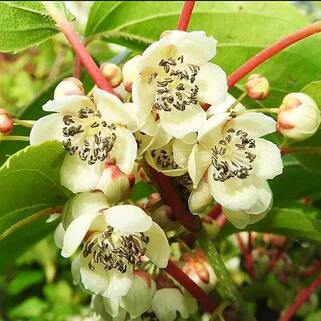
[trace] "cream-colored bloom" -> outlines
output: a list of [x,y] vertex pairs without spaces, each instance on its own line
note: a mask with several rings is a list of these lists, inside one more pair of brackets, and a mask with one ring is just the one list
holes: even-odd
[[[198,31],[191,32],[171,31],[159,40],[148,47],[140,57],[135,57],[135,61],[128,63],[127,68],[123,69],[124,77],[132,80],[133,101],[140,107],[140,117],[146,120],[149,114],[153,111],[159,115],[161,125],[166,132],[176,138],[181,138],[192,132],[197,132],[203,125],[206,119],[206,114],[200,104],[218,104],[224,100],[227,92],[226,75],[220,67],[209,62],[216,54],[216,40],[212,37],[207,37],[204,32]],[[132,68],[136,64],[136,71]]]
[[319,127],[321,119],[320,115],[320,111],[314,100],[310,97],[305,94],[301,93],[293,93],[286,95],[280,107],[277,120],[277,127],[279,132],[283,135],[293,140],[298,141],[304,140],[310,137],[315,134]]
[[58,244],[62,246],[62,256],[69,257],[75,252],[82,242],[84,243],[79,262],[81,282],[86,289],[95,294],[99,294],[105,297],[117,297],[124,296],[129,290],[132,284],[133,274],[133,269],[141,265],[143,256],[149,258],[153,263],[162,268],[166,267],[170,252],[168,241],[164,232],[143,210],[136,206],[130,205],[121,205],[109,207],[104,194],[99,191],[78,194],[66,206],[63,217],[62,225],[58,226],[55,238]]
[[272,201],[272,194],[267,181],[282,173],[283,166],[279,149],[276,145],[260,137],[275,131],[275,121],[271,118],[260,113],[252,113],[248,112],[232,119],[228,113],[224,113],[212,116],[198,135],[198,144],[194,145],[193,150],[188,161],[188,170],[196,189],[203,176],[208,182],[210,191],[215,200],[223,206],[226,215],[230,218],[236,213],[255,215],[261,214],[268,209]]
[[61,170],[61,183],[75,193],[94,189],[100,180],[106,160],[114,160],[122,172],[130,174],[133,168],[137,150],[136,141],[131,131],[136,131],[135,112],[131,105],[122,103],[117,97],[105,91],[95,88],[93,95],[94,101],[85,96],[77,95],[64,96],[48,102],[43,107],[44,111],[55,112],[39,119],[32,128],[30,135],[30,143],[34,145],[50,140],[58,140],[62,142],[64,147],[68,152],[63,162]]

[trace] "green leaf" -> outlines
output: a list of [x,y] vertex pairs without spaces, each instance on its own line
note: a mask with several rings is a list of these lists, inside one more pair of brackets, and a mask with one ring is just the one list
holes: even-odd
[[12,309],[9,313],[10,319],[16,320],[20,318],[25,318],[30,320],[32,318],[38,317],[48,309],[49,305],[48,303],[42,300],[37,297],[31,297],[26,300]]
[[20,272],[11,280],[11,281],[8,286],[8,287],[7,291],[9,295],[16,295],[20,293],[26,289],[32,286],[41,282],[45,279],[44,273],[42,271],[32,270],[28,270]]
[[[242,231],[252,231],[276,234],[296,238],[304,239],[309,241],[321,243],[321,210],[311,207],[296,207],[294,208],[275,208],[271,210],[263,220],[255,224],[246,226]],[[231,223],[227,223],[217,236],[219,240],[224,238],[232,234],[239,232],[240,230],[234,227]]]
[[321,81],[313,81],[306,86],[300,91],[308,95],[314,99],[320,110],[321,108]]
[[[190,24],[189,30],[204,30],[207,34],[215,37],[218,41],[218,49],[214,62],[219,65],[229,74],[242,64],[261,50],[277,40],[309,23],[308,19],[299,13],[297,9],[289,3],[281,2],[276,6],[274,2],[262,2],[212,1],[196,2]],[[118,43],[137,50],[142,50],[159,38],[160,34],[165,30],[175,29],[182,6],[182,2],[95,2],[91,9],[86,29],[86,35],[89,39],[102,36],[109,41]],[[319,49],[321,45],[321,36],[314,36],[290,47],[277,55],[261,66],[256,71],[263,74],[269,79],[271,86],[269,98],[262,102],[263,106],[276,107],[280,104],[284,95],[291,91],[298,91],[309,82],[320,78],[319,65]],[[239,86],[243,88],[244,80]]]
[[[0,233],[2,233],[21,220],[44,209],[64,204],[70,195],[70,193],[60,185],[60,167],[64,157],[65,152],[60,142],[47,142],[37,146],[30,146],[10,157],[7,161],[0,169],[0,190],[6,192],[0,194]],[[56,221],[48,224],[42,219],[11,234],[0,242],[0,255],[3,259],[1,261],[0,268],[11,264],[15,257],[44,236],[56,226]]]
[[[41,42],[53,36],[58,33],[55,23],[49,16],[42,4],[38,1],[1,1],[0,4],[0,52],[7,52],[25,49]],[[63,3],[56,2],[57,8],[64,12],[65,10]],[[66,12],[67,17],[71,19],[71,13]]]

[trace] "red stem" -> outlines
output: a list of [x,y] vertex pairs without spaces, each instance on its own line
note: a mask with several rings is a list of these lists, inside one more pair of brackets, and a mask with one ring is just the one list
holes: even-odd
[[218,305],[213,299],[179,268],[178,269],[177,265],[170,260],[167,265],[166,272],[178,282],[195,298],[196,298],[205,311],[210,313],[214,312],[214,311]]
[[302,276],[307,277],[311,276],[312,275],[321,269],[321,261],[318,260],[314,262],[302,272]]
[[246,270],[247,268],[248,273],[252,280],[256,279],[255,278],[255,273],[252,258],[252,256],[249,256],[249,254],[248,250],[245,245],[239,233],[237,233],[236,236],[242,254],[245,260]]
[[177,30],[186,31],[188,27],[191,17],[192,13],[195,3],[195,1],[185,1],[183,8],[180,15],[177,27]]
[[201,225],[199,217],[194,215],[187,209],[179,198],[175,189],[171,183],[170,178],[150,167],[149,166],[149,171],[148,175],[157,185],[158,190],[161,196],[163,201],[172,209],[173,213],[176,217],[186,229],[192,232],[200,232]]
[[86,69],[95,83],[98,87],[111,93],[115,93],[114,92],[111,86],[105,78],[86,48],[77,35],[72,26],[60,13],[53,4],[45,0],[43,3],[50,15],[57,24],[61,32],[63,33],[74,50],[76,55],[78,55],[80,60],[82,64]]
[[280,247],[278,251],[274,257],[271,261],[269,265],[268,272],[271,272],[274,268],[276,265],[276,264],[278,261],[282,256],[284,252],[285,251],[288,244],[288,240],[281,246],[283,247]]
[[294,303],[289,307],[282,317],[280,321],[290,321],[292,318],[306,301],[308,300],[310,296],[316,289],[321,283],[321,273],[309,286],[305,288],[300,291],[295,299]]
[[73,76],[78,79],[82,78],[81,77],[81,62],[78,54],[75,55],[74,67]]
[[316,22],[297,31],[291,34],[276,42],[267,48],[263,50],[249,60],[232,73],[228,78],[228,87],[231,88],[241,79],[250,72],[264,62],[279,52],[291,45],[299,41],[316,33],[321,32],[321,22]]
[[207,215],[213,219],[217,219],[221,213],[222,212],[222,208],[220,204],[216,204],[210,211]]

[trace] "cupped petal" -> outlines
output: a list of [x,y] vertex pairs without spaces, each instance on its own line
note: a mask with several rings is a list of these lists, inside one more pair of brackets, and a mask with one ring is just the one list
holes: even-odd
[[272,205],[273,201],[273,195],[271,190],[267,182],[267,181],[260,179],[254,179],[253,177],[257,191],[257,198],[255,203],[250,207],[246,210],[248,214],[254,215],[258,215],[270,209]]
[[120,297],[103,297],[103,305],[107,313],[113,317],[114,318],[118,316],[120,305]]
[[273,143],[264,139],[257,138],[255,144],[255,151],[256,157],[253,163],[253,171],[258,178],[267,179],[272,179],[276,176],[281,174],[283,170],[283,166],[280,149]]
[[204,31],[199,31],[187,32],[175,30],[176,31],[171,31],[167,36],[163,37],[166,39],[168,36],[168,40],[177,47],[178,53],[184,55],[184,62],[188,63],[201,64],[206,62],[210,60],[214,57],[216,53],[216,49],[217,41],[212,37],[208,37]]
[[73,284],[75,285],[79,285],[81,280],[80,269],[81,264],[80,261],[80,254],[79,254],[72,260],[71,267],[71,271],[73,279]]
[[202,147],[200,144],[195,144],[197,145],[194,145],[191,153],[188,160],[188,172],[193,182],[194,189],[195,189],[206,171],[209,167],[211,163],[211,150],[207,148]]
[[149,229],[145,233],[149,238],[149,242],[147,246],[145,255],[155,264],[160,268],[164,268],[167,266],[170,255],[170,249],[168,241],[165,233],[154,221]]
[[251,215],[242,210],[238,211],[235,211],[227,209],[223,207],[222,210],[228,221],[229,221],[236,227],[240,229],[242,229],[248,225],[249,225]]
[[92,222],[98,214],[94,212],[90,212],[87,214],[79,216],[71,222],[66,230],[64,237],[62,250],[61,255],[64,257],[70,257],[76,250],[82,242],[86,234],[89,230],[90,226]]
[[73,155],[67,154],[64,159],[61,169],[60,176],[61,180],[61,184],[66,187],[70,190],[75,193],[88,191],[94,189],[98,183],[102,174],[104,167],[104,162],[98,161],[94,164],[89,164],[85,161],[81,160],[78,155]]
[[113,123],[118,124],[126,125],[134,122],[134,121],[130,114],[128,110],[128,106],[125,106],[118,97],[104,90],[98,89],[100,88],[95,88],[93,92],[93,96],[98,110],[101,114],[103,119],[109,124]]
[[135,161],[137,154],[137,144],[134,136],[128,129],[121,127],[116,127],[116,132],[115,130],[116,138],[112,149],[110,152],[110,156],[115,159],[116,163],[120,170],[126,174],[130,174],[133,170]]
[[102,294],[102,296],[111,298],[114,297],[121,297],[127,294],[132,284],[133,275],[133,271],[131,266],[127,266],[127,271],[124,273],[114,269],[109,272],[109,282],[107,288]]
[[184,143],[182,140],[175,140],[173,144],[173,154],[174,160],[179,166],[183,168],[187,168],[188,159],[191,153],[193,148],[193,144]]
[[96,108],[94,104],[91,99],[86,96],[76,95],[70,95],[66,96],[63,96],[53,100],[50,100],[42,107],[44,111],[52,112],[56,112],[64,114],[71,114],[78,115],[79,110],[83,108],[89,108],[94,109]]
[[62,248],[63,246],[63,240],[65,232],[65,230],[62,223],[59,223],[56,229],[55,228],[54,237],[54,241],[55,243],[58,248]]
[[214,180],[213,175],[215,170],[213,166],[211,165],[208,172],[208,179],[210,190],[215,200],[224,207],[231,210],[235,211],[247,209],[251,207],[255,203],[257,199],[257,188],[256,186],[257,180],[253,179],[250,177],[243,179],[235,178],[237,177],[230,178],[223,182]]
[[182,138],[188,134],[193,132],[197,132],[205,125],[206,119],[206,114],[204,110],[198,105],[188,105],[184,111],[179,110],[173,107],[171,111],[167,111],[161,110],[159,113],[161,125],[167,133],[176,138]]
[[33,126],[30,133],[30,145],[36,145],[42,143],[46,141],[54,140],[63,141],[64,137],[63,134],[63,130],[64,124],[61,115],[55,113],[43,117],[37,120]]
[[138,270],[139,274],[135,273],[134,274],[132,285],[130,289],[126,295],[121,298],[121,305],[129,314],[132,319],[134,319],[140,316],[150,308],[151,302],[156,290],[156,286],[155,283],[147,273],[145,276],[144,272],[139,271]]
[[105,210],[104,212],[106,221],[109,225],[122,232],[129,233],[144,232],[150,229],[152,224],[152,220],[142,209],[137,206],[131,205],[117,205]]
[[211,193],[209,188],[209,184],[203,180],[201,180],[198,185],[197,188],[192,191],[189,197],[188,201],[188,205],[190,210],[194,215],[198,215],[202,213],[206,208],[209,204],[213,202],[213,197]]
[[153,114],[151,113],[150,113],[145,123],[140,129],[141,132],[150,136],[154,135],[157,129],[157,123]]
[[212,105],[223,103],[227,96],[228,85],[227,87],[227,80],[226,75],[222,68],[214,64],[210,63],[207,63],[201,66],[196,78],[195,84],[199,87],[198,97],[198,101]]
[[242,130],[246,132],[249,136],[254,138],[264,136],[268,134],[272,133],[276,131],[276,123],[274,119],[262,113],[249,112],[240,115],[230,120],[226,126],[226,130],[233,128]]
[[220,114],[214,115],[207,120],[204,125],[200,130],[198,135],[198,139],[199,143],[205,147],[210,148],[211,148],[218,142],[223,138],[224,128],[229,118],[229,114],[227,113],[222,113]]

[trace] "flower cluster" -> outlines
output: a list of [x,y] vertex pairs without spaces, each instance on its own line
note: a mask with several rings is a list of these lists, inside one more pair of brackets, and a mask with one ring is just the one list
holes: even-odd
[[[72,270],[75,282],[94,295],[92,305],[97,314],[107,320],[149,320],[170,321],[175,319],[178,312],[184,319],[197,308],[195,301],[160,269],[166,268],[170,255],[170,249],[166,233],[180,228],[170,207],[163,203],[158,193],[152,194],[145,204],[134,204],[129,198],[136,179],[142,177],[139,163],[143,160],[150,166],[165,175],[178,178],[188,191],[188,203],[191,213],[202,216],[214,201],[220,204],[227,219],[240,229],[265,217],[272,205],[272,193],[267,181],[282,173],[283,167],[279,147],[263,137],[278,130],[282,133],[287,131],[289,136],[312,134],[316,130],[296,129],[290,128],[286,119],[288,113],[294,122],[297,118],[297,112],[302,104],[307,104],[315,111],[314,102],[298,94],[285,98],[278,116],[278,122],[262,113],[248,110],[228,92],[226,75],[220,67],[210,62],[216,54],[216,40],[202,32],[167,31],[141,54],[125,63],[122,69],[109,63],[102,65],[102,71],[118,95],[95,88],[86,96],[81,82],[71,77],[60,83],[56,89],[54,99],[43,106],[44,110],[52,113],[38,120],[33,127],[30,136],[31,145],[50,140],[59,140],[67,152],[61,165],[61,184],[75,194],[65,206],[60,223],[55,234],[55,239],[64,257],[74,256]],[[183,256],[184,270],[197,283],[207,291],[211,290],[216,279],[202,252],[196,252],[188,256]],[[267,96],[269,87],[267,80],[257,74],[249,79],[247,91],[249,97],[262,100]],[[316,128],[319,124],[319,120],[310,122]]]

